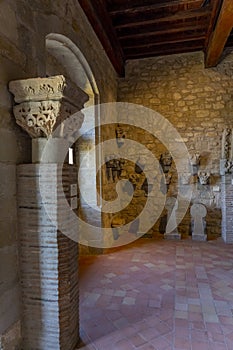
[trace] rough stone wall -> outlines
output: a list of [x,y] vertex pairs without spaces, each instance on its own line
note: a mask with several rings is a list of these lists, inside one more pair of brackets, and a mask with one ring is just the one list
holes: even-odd
[[[60,0],[56,1],[42,0],[31,1],[29,6],[28,0],[2,0],[0,4],[0,64],[1,70],[0,93],[0,175],[1,179],[0,194],[0,210],[1,214],[0,223],[0,268],[0,343],[4,350],[9,348],[13,350],[19,342],[18,322],[20,318],[19,303],[19,286],[17,240],[16,179],[16,164],[30,162],[31,156],[31,142],[28,136],[15,123],[12,111],[13,99],[8,90],[8,81],[46,75],[46,52],[45,37],[50,33],[58,33],[68,37],[83,53],[90,65],[96,80],[102,102],[114,101],[116,97],[116,78],[115,73],[110,63],[77,1],[73,0]],[[14,331],[15,344],[9,342]],[[11,335],[8,336],[8,329]]]
[[[233,92],[233,54],[229,53],[216,68],[205,69],[203,53],[197,53],[167,56],[127,62],[126,77],[119,80],[118,93],[118,101],[139,104],[157,111],[172,123],[183,139],[190,153],[197,152],[201,155],[198,170],[211,173],[209,185],[199,185],[196,175],[189,181],[193,183],[194,191],[193,199],[206,205],[208,210],[207,221],[207,233],[212,233],[219,235],[221,231],[220,195],[219,188],[213,186],[220,186],[219,164],[221,153],[221,139],[224,128],[232,126],[233,122],[232,114],[233,102],[232,98]],[[140,130],[133,132],[135,140],[153,149],[156,156],[162,153],[162,146],[157,143],[152,148],[150,138],[144,140]],[[190,229],[190,217],[188,213],[179,229],[184,233],[188,233]],[[174,171],[170,187],[170,195],[175,195],[177,184]]]

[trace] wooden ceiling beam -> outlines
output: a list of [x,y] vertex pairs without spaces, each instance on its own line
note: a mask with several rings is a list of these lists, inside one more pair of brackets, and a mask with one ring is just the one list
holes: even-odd
[[233,31],[232,31],[228,38],[226,45],[228,47],[233,47]]
[[[167,34],[171,32],[168,30],[168,26],[160,25],[161,26],[142,27],[136,32],[133,30],[124,31],[118,35],[119,40],[123,40],[126,38],[130,38],[131,36],[133,37],[139,35],[144,35],[145,38],[149,32],[150,33],[158,34],[156,33]],[[201,27],[206,33],[206,22],[204,17],[203,21],[201,21],[195,24],[196,23],[190,23],[186,24],[185,22],[177,22],[172,24],[172,32],[186,32],[191,30],[195,31],[195,27],[199,31]]]
[[162,29],[177,26],[185,25],[187,24],[204,22],[207,24],[211,15],[211,11],[202,10],[196,11],[181,12],[177,15],[171,16],[164,18],[141,21],[139,18],[139,21],[134,23],[127,23],[123,25],[116,25],[115,28],[118,35],[123,36],[125,32],[127,34],[132,34],[140,32],[145,32],[154,28],[154,30],[161,28]]
[[94,0],[96,1],[88,0],[79,0],[79,3],[93,28],[100,41],[112,64],[116,71],[120,76],[124,76],[124,66],[125,60],[123,52],[118,39],[107,11],[105,6],[103,0]]
[[222,0],[211,0],[211,7],[212,7],[210,19],[208,28],[206,36],[205,46],[207,49],[210,39],[211,35],[214,29],[214,27],[216,23],[217,18],[218,18],[222,3]]
[[218,64],[224,49],[225,45],[230,34],[233,26],[233,0],[223,0],[221,9],[209,41],[208,47],[206,51],[205,60],[205,67],[213,67]]
[[187,46],[182,45],[179,47],[175,47],[171,45],[170,46],[162,47],[158,49],[152,49],[148,51],[145,50],[137,52],[132,51],[128,54],[126,55],[125,53],[126,60],[137,59],[144,58],[161,56],[168,55],[185,53],[199,51],[201,51],[203,47],[202,44],[204,44],[204,40],[203,43],[197,42],[186,43]]
[[124,53],[127,54],[130,50],[147,48],[155,47],[163,45],[167,45],[181,43],[186,44],[186,42],[196,41],[200,41],[204,43],[205,39],[205,33],[199,34],[199,35],[195,33],[196,34],[188,35],[180,35],[175,37],[171,37],[157,42],[153,41],[145,43],[146,42],[139,42],[137,41],[125,44],[124,47]]
[[125,16],[120,16],[116,18],[112,18],[112,22],[116,30],[122,27],[129,27],[135,25],[144,24],[149,21],[161,21],[159,22],[166,21],[171,20],[171,21],[182,18],[186,18],[193,17],[197,17],[203,14],[210,14],[211,7],[207,7],[202,9],[191,9],[187,10],[183,7],[175,8],[171,8],[165,11],[161,9],[157,11],[141,12],[143,13],[137,15],[133,14]]
[[178,1],[171,2],[171,1],[164,3],[165,2],[154,3],[154,2],[150,5],[144,5],[139,7],[135,7],[133,3],[130,8],[127,8],[126,2],[122,9],[118,8],[117,6],[115,10],[109,9],[108,11],[110,15],[112,18],[122,16],[131,16],[140,15],[145,13],[156,12],[162,12],[167,13],[180,11],[185,10],[196,10],[201,9],[203,4],[203,0],[176,0]]
[[124,43],[131,40],[132,41],[137,41],[141,39],[145,42],[147,39],[151,40],[155,40],[156,38],[160,41],[162,42],[163,41],[163,37],[170,37],[184,33],[188,35],[191,33],[193,34],[201,32],[206,33],[206,25],[205,23],[201,23],[201,24],[181,26],[175,28],[169,29],[171,30],[166,29],[164,30],[150,31],[146,33],[142,33],[140,32],[133,34],[123,36],[119,36],[119,39],[120,43],[124,45]]
[[[110,11],[110,10],[114,11],[118,10],[119,11],[126,9],[135,8],[135,7],[148,6],[155,4],[155,0],[116,0],[118,1],[110,0],[105,0],[106,2],[107,9]],[[176,3],[180,1],[181,0],[156,0],[156,4],[163,5],[166,3]]]

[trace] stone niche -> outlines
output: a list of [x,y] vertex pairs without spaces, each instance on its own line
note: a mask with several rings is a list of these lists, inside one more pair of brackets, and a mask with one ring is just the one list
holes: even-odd
[[[70,84],[62,75],[53,77],[28,79],[9,82],[9,88],[15,97],[14,114],[17,122],[32,138],[32,164],[24,164],[18,165],[17,173],[18,191],[17,195],[18,201],[21,288],[22,298],[22,327],[23,349],[38,350],[73,350],[79,341],[78,263],[78,233],[77,220],[72,219],[72,212],[77,213],[77,193],[71,189],[77,188],[77,167],[63,163],[68,149],[72,145],[83,122],[83,114],[79,112],[89,98],[82,90]],[[77,235],[76,240],[65,236],[60,228],[64,225]],[[67,201],[69,205],[69,211],[66,206]],[[48,146],[45,153],[44,146]]]

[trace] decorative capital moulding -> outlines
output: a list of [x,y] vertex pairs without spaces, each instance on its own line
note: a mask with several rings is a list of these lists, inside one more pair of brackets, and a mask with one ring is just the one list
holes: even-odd
[[[46,137],[48,138],[58,126],[61,126],[62,122],[69,117],[82,109],[89,98],[87,94],[82,90],[69,81],[62,75],[45,78],[35,78],[13,81],[9,82],[9,90],[14,96],[16,104],[14,107],[14,114],[16,119],[16,123],[22,127],[32,138]],[[60,132],[64,132],[64,128],[60,127]],[[64,137],[64,134],[60,134],[60,137]],[[79,115],[83,117],[81,113]]]

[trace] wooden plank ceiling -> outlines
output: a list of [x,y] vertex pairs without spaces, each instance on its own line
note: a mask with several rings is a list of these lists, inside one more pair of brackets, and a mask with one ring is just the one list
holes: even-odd
[[155,56],[166,55],[203,50],[205,53],[207,67],[215,66],[219,61],[223,51],[226,46],[233,46],[233,0],[78,0],[81,6],[100,40],[116,71],[120,75],[124,75],[124,65],[126,60],[145,58]]

